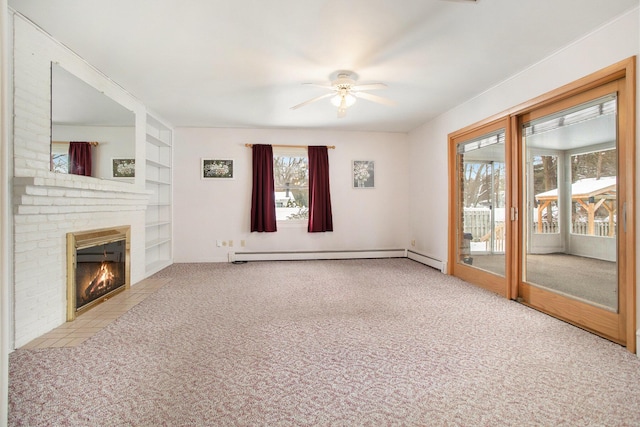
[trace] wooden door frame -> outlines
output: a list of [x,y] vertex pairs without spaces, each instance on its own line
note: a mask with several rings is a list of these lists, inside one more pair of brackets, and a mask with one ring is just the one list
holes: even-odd
[[[520,169],[521,161],[520,155],[512,152],[519,143],[518,121],[520,116],[606,84],[623,79],[623,86],[626,94],[619,118],[619,132],[622,137],[627,139],[624,144],[618,144],[623,148],[623,152],[619,152],[619,161],[624,162],[625,178],[622,185],[619,189],[620,205],[626,208],[622,219],[626,224],[626,232],[619,233],[618,247],[623,249],[618,253],[618,260],[625,256],[624,271],[619,271],[620,290],[624,295],[624,303],[618,308],[625,321],[618,332],[623,337],[622,341],[629,351],[635,353],[636,349],[636,214],[635,202],[636,188],[635,182],[636,172],[636,57],[633,56],[582,78],[448,135],[449,173],[449,193],[448,274],[452,274],[491,290],[510,299],[517,299],[521,273],[519,261],[522,257],[522,233],[517,217],[523,203],[519,173],[509,173]],[[507,120],[506,159],[507,173],[511,175],[511,182],[507,183],[506,211],[512,211],[510,226],[506,228],[507,234],[507,246],[506,285],[497,287],[492,279],[477,274],[477,268],[474,275],[456,268],[457,244],[456,236],[458,224],[457,220],[456,145],[464,138],[470,138],[502,120]]]
[[[460,194],[458,186],[457,145],[500,129],[505,129],[505,159],[506,177],[511,174],[511,154],[510,145],[511,137],[508,117],[502,117],[471,128],[466,128],[449,135],[449,186],[450,190],[449,195],[449,238],[447,273],[478,285],[486,289],[505,297],[510,298],[509,284],[507,279],[510,274],[510,263],[506,261],[504,277],[460,263],[457,257],[457,235],[460,217],[458,210],[458,198]],[[510,193],[511,195],[510,182],[506,179],[505,186],[506,199],[505,204],[505,225],[507,224],[507,206],[511,206]],[[511,227],[506,225],[505,232],[505,257],[508,252],[512,241]]]

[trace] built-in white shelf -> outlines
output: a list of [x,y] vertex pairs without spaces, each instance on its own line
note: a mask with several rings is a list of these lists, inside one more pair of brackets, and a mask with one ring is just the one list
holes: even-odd
[[166,163],[162,163],[158,161],[147,158],[146,161],[147,165],[149,165],[153,167],[163,168],[167,168],[169,169],[171,168],[170,164]]
[[159,238],[152,241],[150,241],[146,242],[146,249],[154,248],[164,244],[166,243],[170,243],[171,239],[167,237],[168,238]]
[[171,225],[171,221],[158,221],[154,222],[147,222],[146,225],[147,228],[163,226],[164,225]]
[[[166,139],[159,139],[162,137],[158,134],[159,135],[152,134],[154,133],[149,133],[149,123],[147,120],[147,142],[151,143],[157,147],[171,147],[171,141]],[[162,126],[161,122],[157,122],[158,124]],[[171,130],[167,128],[167,130],[169,130],[170,131]],[[151,116],[147,116],[147,118],[149,117]]]
[[165,185],[171,185],[171,182],[152,179],[147,178],[146,181],[147,184]]
[[146,166],[145,187],[152,194],[147,208],[145,230],[145,244],[146,266],[145,273],[147,277],[172,264],[173,260],[172,249],[172,147],[173,132],[171,128],[148,113],[146,132]]

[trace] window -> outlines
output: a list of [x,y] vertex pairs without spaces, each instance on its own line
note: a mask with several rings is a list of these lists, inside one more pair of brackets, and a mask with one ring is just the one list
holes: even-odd
[[555,234],[559,233],[560,229],[558,218],[559,209],[558,202],[558,171],[559,163],[557,155],[551,155],[536,154],[532,153],[532,174],[531,179],[533,187],[534,206],[531,216],[533,223],[533,232],[537,234]]
[[617,149],[609,149],[571,155],[572,205],[572,226],[571,230],[572,234],[589,235],[604,237],[615,237],[617,230],[616,208],[617,204]]
[[69,143],[64,143],[54,142],[51,146],[51,159],[52,171],[60,173],[69,173]]
[[309,212],[308,208],[309,204],[308,167],[308,156],[306,148],[274,148],[273,151],[276,216],[276,221],[308,220]]

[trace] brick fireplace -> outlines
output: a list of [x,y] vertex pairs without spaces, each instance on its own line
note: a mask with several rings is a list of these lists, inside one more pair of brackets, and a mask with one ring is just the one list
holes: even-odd
[[[14,320],[15,346],[19,347],[66,322],[68,318],[67,263],[67,234],[93,230],[118,229],[127,225],[129,229],[130,239],[126,246],[130,255],[130,273],[127,282],[133,285],[144,278],[145,243],[145,211],[149,196],[147,192],[129,184],[111,181],[99,181],[86,177],[77,177],[53,173],[51,178],[14,177]],[[107,252],[113,252],[113,248],[107,248]]]

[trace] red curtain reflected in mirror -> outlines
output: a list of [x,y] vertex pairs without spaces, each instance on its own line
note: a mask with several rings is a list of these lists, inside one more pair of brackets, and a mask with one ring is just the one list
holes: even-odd
[[91,144],[88,142],[70,142],[69,149],[69,173],[72,174],[87,176],[91,176],[92,172],[92,167]]

